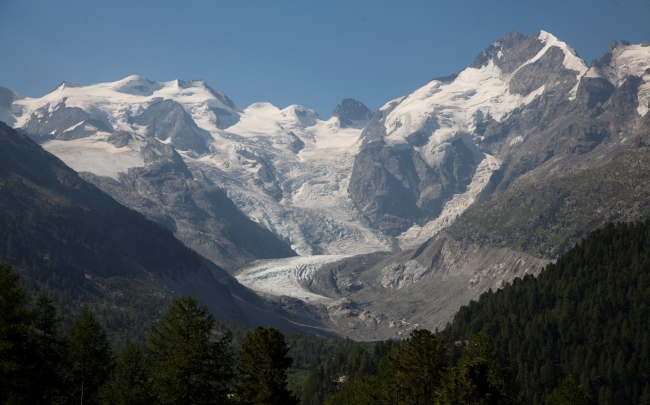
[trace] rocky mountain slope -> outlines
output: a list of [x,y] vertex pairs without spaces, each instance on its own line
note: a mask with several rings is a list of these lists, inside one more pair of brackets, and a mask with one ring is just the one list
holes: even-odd
[[253,222],[240,211],[221,189],[217,187],[199,170],[192,173],[179,154],[170,145],[147,139],[146,147],[142,149],[145,167],[130,168],[126,173],[119,173],[119,180],[83,172],[81,176],[116,198],[119,202],[144,214],[149,218],[167,226],[179,239],[205,257],[227,269],[231,269],[252,260],[295,256],[295,252],[268,230]]
[[0,262],[8,263],[23,274],[32,291],[47,288],[59,305],[67,312],[75,313],[81,303],[89,303],[103,309],[110,308],[108,322],[114,332],[120,331],[122,339],[134,338],[159,316],[159,310],[165,307],[169,297],[192,294],[208,305],[218,318],[255,326],[259,324],[275,325],[288,330],[324,330],[322,322],[314,321],[315,316],[305,316],[293,307],[261,298],[231,277],[222,269],[179,242],[168,229],[121,205],[96,187],[80,178],[77,173],[24,135],[0,122]]
[[484,199],[494,192],[504,192],[548,177],[594,166],[607,161],[631,141],[630,134],[636,119],[647,112],[648,96],[644,79],[645,69],[650,68],[650,46],[613,43],[610,51],[589,69],[571,47],[544,31],[525,37],[513,31],[483,51],[470,66],[457,75],[431,81],[427,85],[404,97],[385,104],[362,133],[363,144],[355,162],[350,182],[350,196],[374,225],[399,239],[402,247],[414,246],[426,240],[476,200]]

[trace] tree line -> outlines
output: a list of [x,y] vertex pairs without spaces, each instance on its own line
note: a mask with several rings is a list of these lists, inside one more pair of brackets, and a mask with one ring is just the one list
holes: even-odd
[[7,265],[1,265],[0,270],[0,385],[0,403],[7,404],[243,404],[297,404],[298,400],[287,388],[287,370],[292,363],[284,337],[277,329],[259,327],[244,337],[236,356],[231,332],[219,333],[216,329],[216,318],[192,296],[174,299],[161,319],[150,327],[146,341],[139,344],[130,343],[115,356],[105,330],[87,305],[81,307],[66,332],[61,334],[59,325],[62,319],[48,294],[43,292],[31,300],[20,282],[20,276]]

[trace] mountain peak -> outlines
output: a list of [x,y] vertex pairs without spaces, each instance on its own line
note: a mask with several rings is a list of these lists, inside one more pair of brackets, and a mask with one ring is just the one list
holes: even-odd
[[338,117],[342,127],[355,127],[360,125],[363,126],[372,118],[373,114],[364,104],[356,100],[349,98],[345,98],[335,108],[332,114],[333,117]]
[[112,90],[122,93],[137,95],[150,96],[157,90],[161,89],[163,85],[138,75],[132,75],[111,84]]
[[524,36],[515,31],[511,31],[503,37],[485,49],[478,55],[470,66],[472,68],[479,69],[488,65],[491,61],[495,65],[500,68],[503,73],[508,74],[512,73],[523,64],[534,57],[544,48],[544,44],[539,38],[540,34]]

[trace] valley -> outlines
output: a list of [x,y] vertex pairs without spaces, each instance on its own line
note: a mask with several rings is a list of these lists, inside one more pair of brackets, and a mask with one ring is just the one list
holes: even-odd
[[[66,81],[42,98],[28,98],[4,88],[0,119],[28,136],[87,181],[119,202],[161,225],[214,266],[212,272],[238,303],[224,312],[252,323],[275,311],[285,327],[368,340],[402,337],[415,327],[443,328],[459,307],[519,276],[534,275],[595,229],[614,221],[633,221],[647,217],[647,165],[650,142],[650,44],[612,43],[602,58],[587,65],[569,45],[545,31],[525,36],[512,31],[480,53],[468,67],[450,76],[433,79],[412,93],[388,102],[374,113],[359,101],[344,98],[327,120],[314,111],[295,104],[282,109],[264,101],[242,108],[203,80],[156,82],[137,76],[83,87]],[[211,293],[199,276],[185,281],[207,298]],[[177,283],[166,280],[168,291]]]

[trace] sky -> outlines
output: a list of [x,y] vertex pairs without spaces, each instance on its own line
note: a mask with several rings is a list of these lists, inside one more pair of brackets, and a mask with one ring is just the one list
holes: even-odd
[[324,118],[329,118],[334,107],[344,98],[355,98],[375,111],[389,101],[412,92],[434,78],[457,72],[467,67],[482,50],[512,30],[528,35],[545,30],[571,45],[587,63],[605,54],[612,40],[625,40],[635,43],[650,41],[650,0],[583,1],[473,0],[442,1],[408,0],[233,0],[229,1],[107,0],[0,0],[0,85],[28,97],[39,97],[54,89],[64,80],[83,85],[117,80],[135,74],[157,81],[204,79],[211,87],[223,91],[242,109],[255,102],[270,102],[282,108],[296,103],[315,110]]

